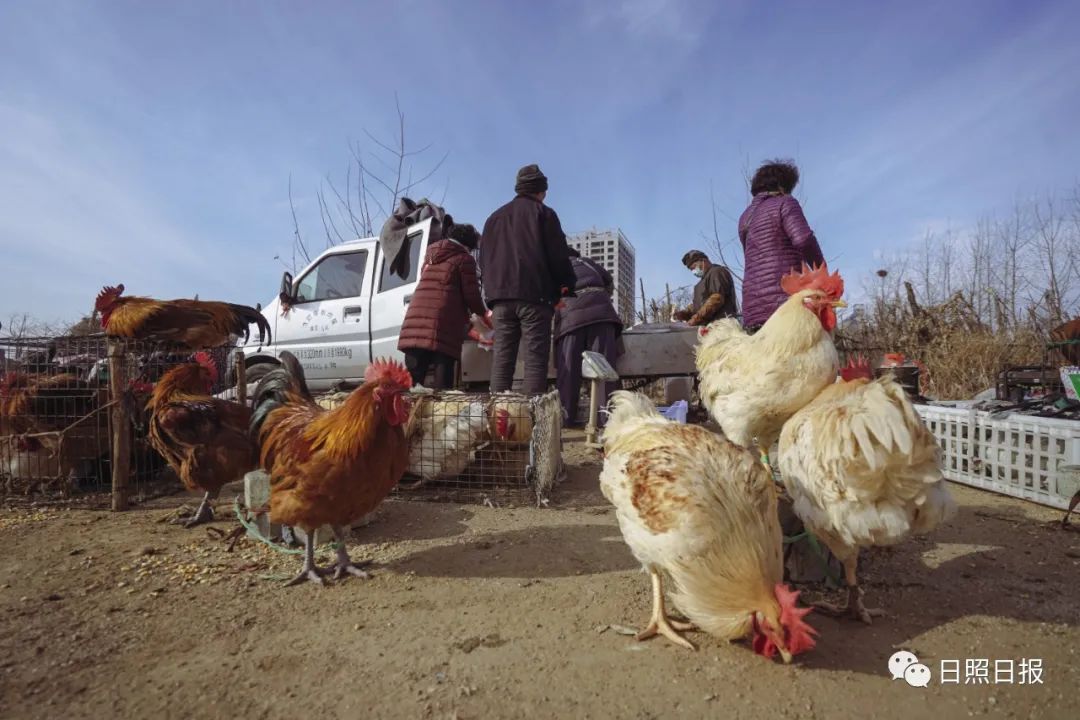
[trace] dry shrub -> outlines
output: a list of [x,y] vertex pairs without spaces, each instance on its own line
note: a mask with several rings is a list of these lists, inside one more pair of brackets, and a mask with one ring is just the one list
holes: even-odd
[[957,292],[946,302],[930,308],[920,308],[910,289],[906,300],[896,298],[878,301],[869,317],[856,319],[838,333],[838,346],[844,354],[859,352],[866,354],[876,364],[885,353],[900,353],[923,364],[928,371],[929,383],[925,391],[929,396],[944,399],[967,399],[984,390],[995,387],[999,373],[1008,366],[1040,364],[1044,358],[1046,338],[1042,332],[1031,325],[1019,325],[996,329],[979,320],[971,304],[962,292]]

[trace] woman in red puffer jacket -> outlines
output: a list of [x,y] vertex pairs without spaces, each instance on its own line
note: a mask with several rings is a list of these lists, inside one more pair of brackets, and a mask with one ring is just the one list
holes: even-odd
[[417,287],[410,302],[400,334],[398,349],[405,354],[405,363],[412,377],[414,385],[423,384],[430,369],[435,368],[433,389],[445,389],[454,385],[454,366],[461,356],[462,346],[468,330],[470,312],[485,318],[487,312],[480,290],[476,263],[471,253],[477,246],[479,235],[473,225],[454,225],[449,232],[449,237],[431,244],[427,251]]

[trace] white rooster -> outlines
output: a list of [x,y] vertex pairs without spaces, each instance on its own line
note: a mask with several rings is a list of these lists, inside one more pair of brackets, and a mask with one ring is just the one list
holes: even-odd
[[843,381],[829,386],[787,422],[779,439],[779,467],[797,515],[814,535],[821,539],[844,565],[849,598],[843,608],[820,603],[819,608],[831,614],[848,613],[868,624],[880,611],[864,608],[856,574],[859,548],[897,544],[913,533],[926,533],[953,515],[956,509],[940,471],[940,448],[907,397],[903,389],[889,374],[874,381],[869,366],[861,359],[840,370]]
[[[619,391],[613,393],[603,440],[605,459],[600,481],[603,494],[615,507],[621,532],[634,555],[651,576],[653,593],[652,620],[638,636],[639,641],[660,634],[680,646],[695,649],[679,632],[697,628],[727,641],[751,637],[754,651],[770,659],[778,652],[785,663],[814,646],[813,629],[802,620],[810,609],[796,607],[797,594],[782,584],[782,540],[777,511],[777,491],[770,474],[753,453],[703,428],[669,421],[658,413],[649,399],[641,394]],[[663,586],[665,577],[672,582],[673,600],[691,623],[672,622],[665,612]]]
[[843,282],[838,273],[829,274],[826,268],[818,267],[788,274],[781,280],[781,287],[791,296],[754,335],[747,335],[736,319],[724,318],[699,330],[700,342],[695,353],[702,400],[727,437],[738,445],[759,448],[764,463],[769,464],[768,452],[779,436],[783,424],[823,388],[835,380],[840,361],[831,335],[837,323],[835,308],[842,307]]

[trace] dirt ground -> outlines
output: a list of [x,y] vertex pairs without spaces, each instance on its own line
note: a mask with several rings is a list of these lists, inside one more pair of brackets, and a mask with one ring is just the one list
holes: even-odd
[[[598,458],[578,444],[567,447],[570,476],[545,508],[499,508],[405,501],[385,502],[370,524],[353,532],[351,553],[374,561],[372,580],[351,579],[326,587],[279,587],[298,567],[298,559],[245,538],[231,554],[202,528],[186,530],[159,519],[190,498],[180,493],[122,513],[66,509],[7,509],[0,513],[0,717],[22,718],[374,717],[379,718],[860,718],[1080,718],[1080,608],[1080,533],[1056,529],[1059,512],[954,485],[962,512],[930,538],[871,553],[864,560],[867,601],[889,610],[872,628],[810,615],[820,634],[819,646],[789,666],[765,661],[741,644],[728,645],[696,632],[690,636],[701,648],[694,654],[658,639],[640,643],[622,633],[648,619],[649,586],[621,539],[613,512],[597,489]],[[992,683],[995,660],[1042,659],[1043,684],[940,685],[940,660],[989,659]],[[935,674],[930,688],[917,689],[890,678],[886,661],[900,647],[914,652]],[[220,520],[215,525],[228,531],[236,521]],[[803,598],[820,597],[809,587]]]

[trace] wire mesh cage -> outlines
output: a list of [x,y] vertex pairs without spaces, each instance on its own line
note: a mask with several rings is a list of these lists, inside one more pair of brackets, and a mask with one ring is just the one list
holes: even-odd
[[[0,493],[8,498],[29,497],[38,502],[80,496],[90,505],[108,505],[111,486],[118,452],[127,454],[127,492],[134,501],[176,491],[177,485],[163,460],[150,446],[146,433],[149,419],[144,408],[147,395],[139,390],[140,385],[156,383],[169,368],[192,360],[192,351],[156,343],[136,341],[114,342],[101,334],[42,338],[0,337]],[[230,346],[206,350],[221,370],[214,392],[224,389]],[[118,383],[112,383],[112,373],[118,374]],[[116,442],[122,434],[125,442]]]
[[[498,505],[544,504],[563,471],[561,449],[562,415],[556,392],[534,398],[517,395],[442,391],[414,394],[412,415],[406,431],[410,442],[409,464],[405,475],[395,492],[395,498],[487,503]],[[347,397],[347,393],[335,393],[319,398],[320,405],[329,409],[338,406]]]

